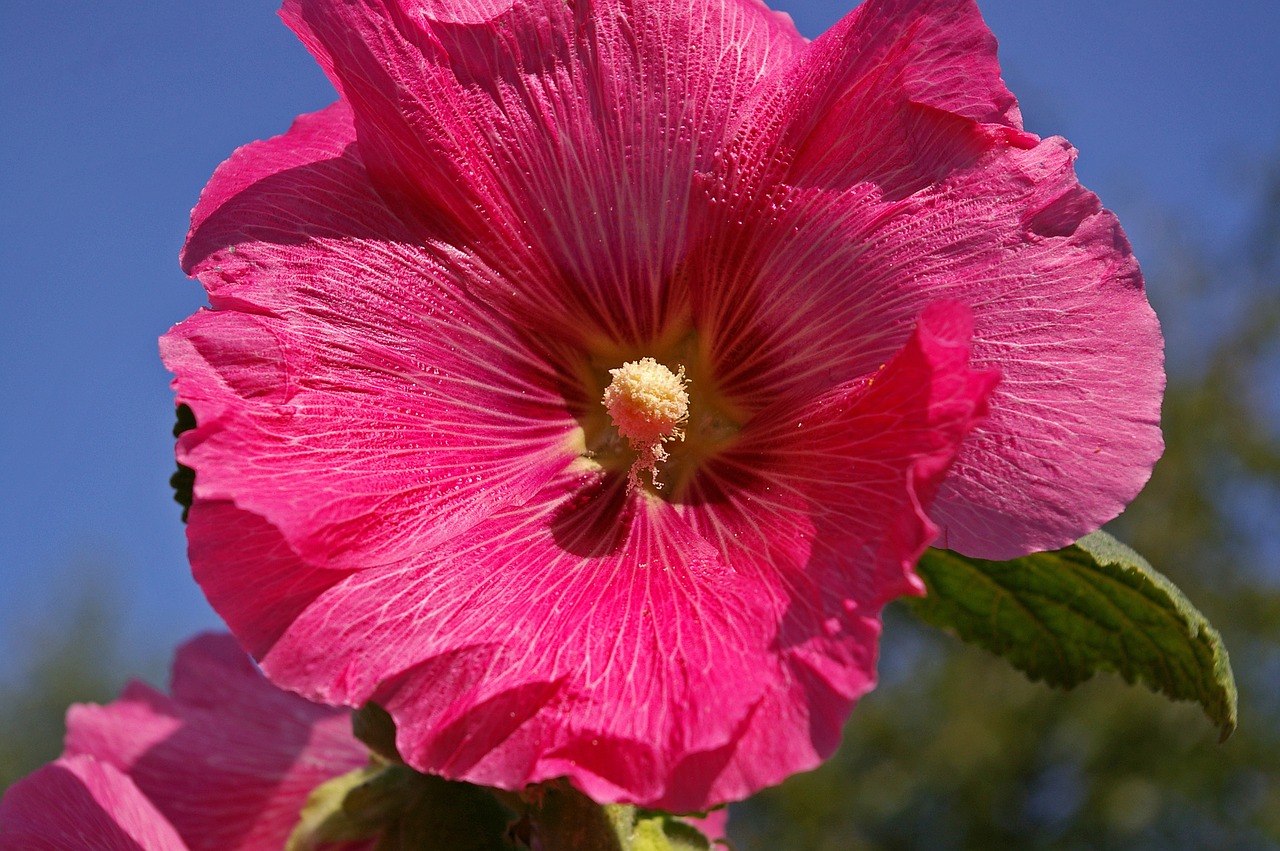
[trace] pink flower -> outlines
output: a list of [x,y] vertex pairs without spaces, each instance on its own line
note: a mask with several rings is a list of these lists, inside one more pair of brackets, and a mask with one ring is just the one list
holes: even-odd
[[921,587],[911,568],[930,541],[996,559],[1067,543],[1113,517],[1143,484],[1159,451],[1160,335],[1120,226],[1074,178],[1070,146],[1026,133],[995,61],[994,41],[969,1],[871,0],[813,44],[755,0],[361,0],[286,0],[283,15],[334,82],[341,100],[296,122],[286,135],[244,147],[218,169],[198,204],[182,262],[206,286],[212,307],[179,324],[161,343],[179,397],[199,423],[179,439],[179,460],[197,471],[188,535],[194,573],[214,605],[276,683],[330,704],[382,703],[397,721],[399,751],[419,770],[506,789],[565,775],[592,797],[687,811],[745,796],[829,756],[854,701],[872,686],[881,606]]
[[0,802],[0,851],[79,851],[91,848],[97,851],[190,851],[172,826],[126,775],[114,767],[86,755],[62,758],[19,781],[9,788]]
[[714,848],[717,844],[729,847],[727,827],[728,827],[729,812],[727,808],[722,808],[712,811],[701,817],[688,817],[684,819],[703,834],[706,838],[712,842]]
[[[120,699],[106,706],[80,705],[70,708],[64,757],[15,785],[0,808],[0,848],[11,834],[47,838],[52,847],[31,840],[36,848],[136,848],[129,844],[112,845],[120,831],[134,838],[146,851],[176,849],[187,851],[279,851],[298,821],[300,811],[315,787],[368,763],[367,750],[352,736],[350,712],[311,703],[268,684],[230,636],[209,634],[190,641],[179,650],[174,665],[170,698],[141,683],[130,683]],[[81,843],[57,838],[79,834]]]

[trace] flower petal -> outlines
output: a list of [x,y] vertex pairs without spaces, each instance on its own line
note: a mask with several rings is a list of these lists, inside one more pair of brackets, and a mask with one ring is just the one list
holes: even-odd
[[703,816],[685,816],[682,820],[687,822],[698,830],[709,840],[714,844],[718,842],[726,845],[728,838],[727,829],[729,814],[727,806],[712,811]]
[[786,213],[801,231],[795,240],[777,246],[760,278],[773,284],[763,291],[784,304],[801,300],[812,312],[778,322],[773,333],[815,377],[857,375],[875,367],[907,331],[914,309],[933,298],[953,298],[970,306],[975,317],[973,364],[1000,369],[1002,380],[991,399],[990,413],[960,454],[931,514],[942,528],[939,544],[977,557],[1003,559],[1066,545],[1116,516],[1145,483],[1162,449],[1158,413],[1164,384],[1160,326],[1146,300],[1140,272],[1115,217],[1075,181],[1074,152],[1062,139],[1048,139],[1031,149],[998,151],[933,187],[897,201],[879,202],[856,192],[807,194]]
[[318,596],[262,661],[274,680],[331,701],[357,705],[370,698],[384,704],[398,721],[401,753],[417,768],[457,779],[512,788],[565,775],[598,800],[628,800],[680,810],[700,808],[725,760],[731,758],[736,731],[770,682],[783,676],[769,647],[778,618],[780,602],[741,582],[665,503],[627,492],[625,476],[572,472],[551,485],[538,499],[476,527],[435,559],[394,569],[361,572]]
[[172,699],[140,683],[130,684],[120,699],[106,706],[74,705],[68,715],[67,754],[86,754],[124,771],[193,849],[228,851],[283,847],[312,789],[367,762],[367,753],[351,734],[349,712],[311,704],[266,682],[231,636],[206,634],[180,648],[174,666]]
[[[771,90],[761,92],[744,117],[728,153],[742,178],[752,174],[755,186],[777,181],[844,189],[859,183],[876,183],[886,195],[904,195],[943,175],[951,162],[964,159],[993,143],[1025,145],[1035,138],[1023,132],[1016,100],[1003,83],[996,57],[996,43],[972,0],[867,0],[797,56],[787,73],[778,75]],[[950,115],[972,126],[986,125],[982,134],[937,133],[937,116]]]
[[718,3],[531,0],[460,7],[453,20],[443,20],[438,4],[381,0],[342,4],[320,0],[289,0],[281,13],[316,57],[354,110],[357,138],[372,178],[384,196],[403,206],[436,209],[458,225],[462,238],[517,287],[486,289],[486,296],[516,315],[579,334],[584,326],[611,339],[652,339],[674,296],[667,288],[669,273],[683,251],[691,180],[721,144],[726,125],[764,77],[804,45],[788,19],[751,0]]
[[[806,575],[817,586],[791,592],[792,600],[818,602],[832,593],[843,608],[875,613],[888,599],[923,590],[911,569],[937,531],[925,514],[967,437],[988,414],[987,401],[1000,378],[994,370],[974,371],[968,365],[974,320],[968,308],[956,302],[937,302],[922,313],[905,347],[868,378],[842,383],[800,406],[784,402],[762,413],[744,427],[740,441],[708,464],[679,496],[684,515],[735,567]],[[838,615],[839,611],[813,613],[814,625]],[[831,577],[815,575],[818,563],[835,572]]]
[[[337,84],[344,103],[302,120],[283,138],[246,147],[219,171],[195,215],[185,263],[205,281],[214,308],[177,327],[164,344],[180,399],[193,407],[199,427],[181,437],[180,458],[197,471],[190,529],[193,567],[207,594],[278,684],[334,704],[380,703],[396,718],[400,751],[418,769],[506,789],[565,775],[594,798],[684,811],[742,797],[830,755],[852,704],[873,684],[880,609],[889,597],[921,590],[911,566],[942,524],[945,543],[981,555],[1018,552],[1091,529],[1137,489],[1158,449],[1159,339],[1132,257],[1115,221],[1076,183],[1067,146],[1026,134],[997,70],[993,42],[970,1],[872,0],[809,48],[784,21],[750,0],[710,3],[531,0],[287,0],[283,13]],[[690,449],[672,454],[664,500],[580,455],[604,360],[652,347],[681,352],[702,413],[689,417]],[[1128,335],[1123,357],[1107,346],[1102,332]]]
[[187,847],[175,830],[127,777],[111,765],[99,762],[88,756],[63,757],[9,787],[0,803],[0,848],[4,851],[79,851],[90,848],[106,851],[187,851]]
[[938,531],[925,514],[964,440],[983,416],[997,374],[970,370],[967,365],[972,324],[968,309],[954,303],[938,303],[924,311],[907,346],[870,380],[841,384],[805,406],[779,405],[746,425],[740,442],[708,465],[679,497],[683,516],[720,551],[743,581],[765,588],[786,607],[773,648],[789,674],[776,682],[750,718],[715,788],[735,798],[813,766],[833,752],[854,701],[874,685],[880,609],[890,598],[924,590],[912,567]]
[[[192,516],[202,551],[192,561],[211,601],[237,631],[261,632],[262,611],[275,615],[258,652],[274,682],[322,700],[355,706],[375,696],[397,712],[405,752],[416,767],[453,777],[514,787],[568,773],[603,795],[631,799],[661,796],[663,747],[679,759],[690,746],[609,729],[610,724],[673,725],[668,737],[711,738],[710,746],[731,753],[732,718],[748,711],[752,693],[763,689],[733,679],[767,675],[768,657],[723,663],[733,694],[718,686],[707,691],[725,706],[696,710],[701,727],[668,716],[694,704],[662,693],[663,677],[687,678],[682,667],[671,667],[672,648],[631,660],[613,658],[644,651],[643,641],[676,641],[697,664],[696,653],[758,654],[769,636],[733,641],[734,631],[752,624],[767,633],[779,615],[755,617],[742,601],[715,604],[715,593],[698,589],[677,549],[703,561],[715,556],[668,511],[642,512],[626,547],[610,532],[612,553],[594,538],[626,501],[624,479],[571,478],[515,516],[494,518],[458,543],[459,551],[425,567],[363,571],[336,585],[346,573],[305,564],[262,519],[222,502]],[[600,679],[615,689],[649,689],[649,697],[628,693],[625,704],[642,707],[633,718],[615,713]],[[619,586],[629,595],[621,601],[600,596],[614,574],[630,580]],[[593,759],[564,754],[587,741],[603,742]],[[687,612],[691,601],[704,600],[707,615]],[[706,774],[708,760],[688,759],[691,769]],[[698,809],[704,801],[687,798],[679,810]],[[683,612],[689,623],[663,634]],[[658,555],[676,565],[677,573],[659,567]],[[580,712],[594,716],[577,734]],[[684,795],[691,795],[689,779],[680,777]],[[634,576],[634,557],[646,566]],[[726,757],[710,760],[717,772]],[[648,679],[635,684],[636,669]]]
[[872,371],[900,345],[923,305],[939,297],[966,302],[975,314],[974,365],[999,367],[1004,379],[992,399],[990,413],[958,460],[932,514],[942,528],[940,543],[970,555],[998,560],[1065,545],[1115,517],[1144,484],[1162,447],[1158,424],[1163,381],[1161,336],[1128,243],[1113,215],[1075,180],[1072,149],[1061,139],[1038,140],[1020,129],[1016,105],[999,78],[993,41],[972,3],[936,0],[896,3],[871,0],[810,47],[781,84],[749,111],[719,172],[707,176],[709,238],[695,262],[710,283],[693,304],[745,398],[768,400],[789,386],[798,393]]
[[[453,263],[392,214],[374,192],[350,143],[352,131],[343,105],[300,119],[287,135],[241,148],[215,175],[195,212],[184,263],[204,282],[215,310],[198,313],[163,337],[161,348],[180,401],[192,407],[199,426],[179,441],[179,461],[196,470],[196,501],[228,500],[269,520],[302,555],[330,566],[384,564],[457,533],[503,504],[524,500],[573,457],[568,442],[576,429],[545,353],[464,293]],[[497,474],[481,479],[473,474],[480,455]]]
[[243,645],[258,659],[265,655],[302,610],[323,591],[343,579],[351,571],[320,569],[305,564],[286,542],[278,530],[261,517],[237,508],[230,501],[196,501],[188,522],[189,553],[193,574],[209,601]]

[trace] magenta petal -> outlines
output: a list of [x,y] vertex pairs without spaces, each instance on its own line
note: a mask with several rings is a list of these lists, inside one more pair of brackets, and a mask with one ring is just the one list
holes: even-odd
[[[1036,181],[1020,202],[1019,230],[1006,231],[1004,240],[1018,239],[1025,247],[1011,260],[985,250],[951,273],[952,286],[940,285],[943,268],[922,277],[921,283],[973,301],[977,322],[974,362],[998,365],[1005,379],[991,401],[991,415],[963,450],[932,514],[942,528],[940,544],[977,557],[1000,559],[1066,545],[1117,516],[1144,485],[1163,449],[1159,412],[1164,387],[1163,344],[1159,324],[1146,299],[1140,271],[1115,217],[1075,181],[1072,166],[1075,152],[1062,139],[1051,139],[1013,159],[1006,182]],[[978,180],[956,191],[957,196],[976,196],[991,184]],[[949,239],[973,239],[956,228]]]
[[801,90],[812,92],[810,103],[796,104],[796,113],[813,118],[790,125],[786,145],[797,147],[790,173],[792,182],[843,188],[871,182],[887,195],[900,196],[943,178],[954,166],[971,161],[990,146],[1033,145],[1035,137],[1021,131],[1021,118],[1014,96],[1005,88],[996,59],[996,43],[971,0],[918,0],[904,3],[869,0],[814,43],[804,63]]
[[975,320],[973,362],[999,368],[1003,380],[990,401],[990,414],[962,451],[932,513],[941,528],[939,544],[978,557],[1002,559],[1066,545],[1114,518],[1142,487],[1163,447],[1158,423],[1164,382],[1162,338],[1128,243],[1114,216],[1077,183],[1073,169],[1074,151],[1061,139],[1049,139],[1028,150],[1010,150],[983,160],[979,167],[954,173],[946,182],[891,205],[868,204],[852,198],[838,204],[842,236],[874,246],[836,261],[867,286],[893,278],[901,281],[899,300],[862,319],[863,339],[889,341],[908,318],[909,300],[945,296],[971,305]]
[[10,851],[187,851],[187,847],[174,829],[129,779],[112,765],[97,761],[89,756],[63,757],[9,787],[0,803],[0,850]]
[[393,570],[360,572],[319,597],[262,661],[276,682],[305,685],[326,699],[355,705],[372,696],[397,718],[401,753],[417,769],[509,789],[565,775],[599,800],[628,800],[680,810],[698,809],[714,779],[688,755],[729,749],[746,711],[781,674],[769,645],[783,600],[763,598],[719,562],[717,554],[684,524],[669,505],[627,492],[625,477],[570,473],[555,482],[537,500],[476,527],[436,558]]
[[[1064,546],[1114,518],[1141,488],[1163,448],[1158,421],[1164,383],[1162,338],[1128,243],[1114,216],[1075,180],[1072,149],[1061,139],[1047,139],[1029,149],[992,147],[971,165],[951,169],[946,179],[892,200],[868,184],[843,191],[778,187],[786,203],[743,210],[744,226],[696,262],[713,271],[730,255],[739,261],[732,274],[705,273],[711,284],[699,298],[725,345],[723,356],[752,398],[767,399],[781,382],[814,390],[876,370],[905,338],[921,304],[942,297],[969,304],[974,316],[973,364],[998,368],[1004,378],[991,399],[989,415],[962,452],[931,513],[941,528],[939,544],[974,556],[1001,559]],[[766,312],[770,302],[786,303],[788,311]]]
[[318,595],[349,575],[350,571],[317,568],[302,561],[274,527],[261,517],[241,510],[228,501],[196,502],[188,521],[189,554],[195,579],[234,634],[255,657],[262,658],[294,620]]
[[438,5],[383,0],[354,3],[289,0],[281,13],[320,62],[353,110],[361,154],[382,194],[403,207],[437,210],[457,226],[459,235],[518,287],[486,287],[486,296],[524,318],[535,315],[568,331],[586,325],[615,338],[641,338],[654,333],[671,297],[665,282],[684,249],[694,174],[709,166],[719,141],[766,71],[780,68],[804,43],[788,19],[751,0],[717,3],[535,0],[458,6],[445,21]]
[[[245,147],[219,169],[196,210],[184,261],[205,283],[215,310],[197,313],[161,340],[165,362],[175,373],[179,400],[193,408],[199,427],[181,437],[179,459],[197,471],[197,500],[228,499],[272,522],[300,554],[326,565],[381,564],[457,533],[500,505],[525,499],[571,459],[565,444],[574,425],[542,354],[460,292],[455,274],[384,207],[344,139],[351,135],[344,108],[337,106],[300,120],[287,135]],[[479,479],[472,474],[477,453],[507,470],[500,476]]]
[[[861,183],[875,184],[887,194],[900,196],[945,176],[947,166],[968,160],[991,145],[1028,145],[1035,137],[1023,132],[1017,102],[1004,85],[996,59],[996,43],[972,0],[868,0],[814,42],[750,109],[731,150],[740,167],[756,171],[755,183],[777,181],[845,189]],[[968,131],[945,127],[949,117]]]
[[[870,378],[840,384],[798,410],[779,410],[764,415],[739,453],[743,474],[752,466],[772,472],[744,490],[765,504],[787,498],[800,502],[810,530],[807,558],[792,556],[822,591],[796,595],[798,599],[817,601],[826,594],[841,599],[840,606],[874,614],[890,598],[924,591],[913,571],[916,560],[938,532],[925,514],[967,438],[988,414],[988,400],[999,381],[998,372],[969,369],[973,315],[957,302],[937,302],[921,315],[906,346]],[[745,552],[758,553],[780,538],[734,527],[734,539]],[[837,613],[812,614],[814,625]],[[819,564],[831,572],[828,577],[813,574]],[[775,564],[789,560],[777,551],[770,558]]]
[[737,338],[739,318],[771,298],[800,305],[772,327],[757,328],[755,351],[732,362],[766,388],[777,365],[802,362],[814,373],[796,380],[844,379],[872,369],[901,343],[921,305],[934,298],[956,299],[970,305],[975,315],[974,363],[998,367],[1005,378],[992,400],[990,416],[960,456],[932,514],[941,527],[940,544],[974,556],[1002,559],[1066,545],[1115,517],[1144,484],[1160,451],[1159,412],[1163,383],[1161,335],[1130,248],[1115,218],[1075,181],[1072,151],[1060,138],[1041,141],[1021,130],[1017,107],[999,77],[994,41],[971,2],[871,0],[814,43],[785,78],[749,112],[730,150],[751,167],[722,174],[711,193],[739,200],[735,215],[746,227],[714,259],[745,257],[755,272],[720,283],[738,291],[715,316],[724,338]]
[[727,808],[721,808],[712,811],[701,817],[688,816],[683,819],[700,831],[706,837],[713,842],[727,839],[727,828],[729,817],[729,812]]
[[192,851],[249,851],[282,847],[311,791],[324,782],[362,766],[367,760],[366,750],[352,737],[348,712],[307,702],[268,683],[229,635],[202,635],[183,646],[176,657],[170,698],[142,684],[131,684],[119,700],[105,706],[75,705],[68,714],[67,754],[86,754],[122,770],[183,837]]
[[925,513],[963,441],[983,416],[997,374],[972,371],[967,367],[971,321],[967,308],[942,302],[925,311],[906,347],[869,381],[850,382],[799,408],[788,406],[763,414],[743,443],[710,469],[686,496],[685,515],[702,534],[718,545],[743,582],[752,581],[786,607],[774,645],[789,674],[777,681],[740,731],[734,756],[722,766],[711,800],[732,799],[815,765],[833,752],[854,701],[874,685],[879,610],[892,597],[924,590],[912,568],[937,531]]
[[[915,588],[909,569],[935,531],[922,512],[963,438],[982,413],[994,376],[967,371],[967,312],[953,305],[927,312],[910,347],[870,384],[843,388],[794,416],[773,431],[761,426],[755,445],[769,448],[771,477],[750,494],[750,514],[684,509],[699,534],[685,526],[671,505],[626,493],[623,477],[569,476],[532,503],[474,528],[436,560],[393,570],[359,572],[318,597],[263,660],[276,681],[316,689],[317,696],[355,705],[371,697],[387,707],[398,721],[400,751],[420,770],[508,789],[566,774],[592,796],[681,810],[739,798],[828,756],[853,700],[873,684],[878,609],[889,597]],[[771,507],[775,495],[791,493],[805,503]],[[817,538],[786,538],[780,531],[809,528]],[[758,457],[748,444],[744,464]]]

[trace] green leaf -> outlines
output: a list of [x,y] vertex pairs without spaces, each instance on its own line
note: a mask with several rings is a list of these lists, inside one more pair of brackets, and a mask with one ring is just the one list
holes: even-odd
[[1177,588],[1131,549],[1104,532],[1096,532],[1065,548],[1002,562],[970,558],[947,550],[929,549],[916,568],[928,588],[928,597],[909,600],[913,610],[924,622],[956,632],[960,638],[1002,656],[1032,679],[1068,689],[1089,678],[1098,670],[1118,671],[1128,682],[1140,681],[1173,699],[1198,702],[1219,729],[1223,741],[1236,729],[1236,689],[1227,653],[1219,634]]

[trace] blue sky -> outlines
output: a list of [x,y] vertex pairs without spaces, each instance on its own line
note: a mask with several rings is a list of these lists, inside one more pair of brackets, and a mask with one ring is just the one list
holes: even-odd
[[[215,166],[240,144],[284,131],[295,114],[320,108],[334,97],[317,67],[274,15],[274,4],[257,0],[104,2],[41,4],[0,0],[0,454],[0,660],[23,653],[28,636],[74,595],[82,564],[115,590],[126,627],[125,646],[131,656],[162,660],[182,636],[217,623],[186,570],[182,527],[170,495],[172,402],[156,350],[156,337],[203,303],[201,289],[178,271],[176,259],[191,207]],[[999,40],[1006,79],[1021,101],[1029,130],[1066,136],[1080,149],[1079,174],[1122,217],[1140,257],[1150,263],[1162,221],[1172,215],[1213,245],[1227,244],[1248,214],[1254,169],[1280,153],[1280,93],[1275,84],[1274,49],[1280,38],[1280,3],[1111,0],[979,0]],[[814,37],[850,8],[830,0],[791,0],[774,4],[790,11],[804,34]]]

